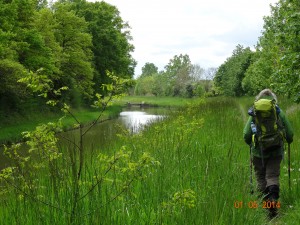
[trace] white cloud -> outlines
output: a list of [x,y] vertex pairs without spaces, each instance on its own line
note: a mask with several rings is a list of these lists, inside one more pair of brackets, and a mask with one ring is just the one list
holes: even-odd
[[167,65],[170,59],[179,54],[188,54],[193,64],[198,64],[202,67],[217,67],[223,63],[232,53],[232,52],[239,43],[245,47],[253,47],[257,42],[263,28],[263,17],[270,14],[270,9],[269,5],[277,2],[278,0],[206,0],[149,0],[145,1],[139,0],[107,0],[104,1],[117,7],[123,20],[128,22],[131,27],[131,33],[135,50],[133,56],[138,63],[136,70],[136,75],[140,75],[142,66],[147,62],[154,63],[161,70]]

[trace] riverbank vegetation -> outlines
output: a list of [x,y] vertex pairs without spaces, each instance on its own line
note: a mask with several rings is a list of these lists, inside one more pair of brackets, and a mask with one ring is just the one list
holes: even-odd
[[299,11],[300,7],[297,1],[290,1],[280,0],[271,7],[271,15],[264,18],[264,28],[256,46],[255,51],[250,50],[250,48],[238,45],[231,56],[219,67],[214,80],[216,86],[220,92],[230,96],[254,95],[264,88],[271,87],[277,94],[284,95],[291,98],[295,101],[300,102],[299,69],[300,60],[299,51],[299,32],[300,18]]
[[[47,1],[30,0],[25,2],[19,1],[8,1],[0,3],[1,28],[0,59],[1,84],[0,95],[0,123],[7,120],[6,115],[14,115],[16,118],[30,110],[41,111],[40,106],[45,104],[42,100],[37,100],[37,94],[31,92],[24,82],[24,77],[32,80],[39,79],[40,87],[45,89],[45,97],[63,101],[73,108],[80,108],[89,107],[96,99],[96,94],[106,95],[101,86],[112,82],[109,74],[125,79],[133,78],[136,62],[131,55],[134,49],[129,24],[122,20],[120,13],[116,7],[104,2],[89,2],[84,0],[72,1],[59,0],[51,4]],[[278,94],[287,96],[298,102],[299,90],[299,75],[298,32],[299,22],[298,17],[299,5],[295,2],[280,0],[271,7],[271,15],[264,18],[264,28],[255,50],[239,45],[233,50],[232,55],[221,65],[217,68],[204,68],[191,62],[189,55],[185,54],[180,54],[173,56],[161,72],[152,62],[147,62],[142,68],[142,73],[128,85],[127,93],[131,95],[138,95],[164,97],[182,97],[187,98],[216,96],[220,95],[233,96],[256,95],[262,88],[270,87]],[[282,32],[282,20],[286,23],[285,30]],[[281,18],[290,18],[285,21]]]
[[126,105],[128,103],[143,103],[151,106],[158,107],[183,107],[189,104],[197,103],[200,100],[197,98],[193,98],[173,97],[166,97],[146,96],[137,96],[133,95],[135,96],[125,96],[120,99],[116,100],[116,104]]
[[158,68],[152,63],[146,63],[142,69],[142,74],[136,79],[136,83],[133,92],[136,95],[143,95],[179,97],[191,98],[194,97],[211,96],[216,94],[213,88],[213,84],[212,80],[217,70],[216,68],[212,68],[204,69],[200,65],[196,64],[192,64],[191,60],[187,54],[179,54],[181,55],[176,55],[171,59],[169,61],[164,70],[158,72]]
[[[48,108],[45,112],[39,111],[27,112],[26,114],[22,113],[22,115],[9,115],[5,117],[5,121],[1,121],[0,138],[0,144],[4,144],[21,141],[22,139],[22,132],[26,131],[30,131],[34,130],[36,126],[46,123],[51,122],[57,122],[60,118],[64,116],[63,112],[56,110],[50,112]],[[99,111],[89,107],[73,109],[71,110],[74,115],[83,125],[91,123],[96,120],[99,115]],[[101,120],[104,120],[117,117],[121,111],[123,106],[118,104],[111,106],[109,106],[102,116]],[[74,119],[68,114],[64,119],[63,131],[64,130],[72,129],[74,123]]]
[[[22,136],[21,133],[25,131],[32,131],[37,125],[49,122],[54,122],[63,116],[63,112],[59,110],[51,110],[48,108],[41,105],[40,108],[42,110],[37,111],[33,108],[21,114],[5,115],[0,122],[1,126],[0,133],[0,143],[4,144],[21,140]],[[129,103],[143,103],[152,107],[183,107],[187,104],[192,104],[198,100],[194,99],[190,99],[178,97],[165,97],[143,96],[125,96],[121,98],[113,101],[112,105],[108,106],[101,118],[103,120],[111,118],[116,118],[122,110]],[[99,110],[88,106],[80,108],[72,108],[72,112],[83,124],[87,124],[92,122],[98,118],[99,114]],[[64,130],[72,128],[74,121],[69,115],[64,120]]]
[[142,73],[136,81],[134,93],[140,95],[171,96],[184,96],[184,97],[225,95],[235,97],[256,95],[260,91],[266,87],[271,88],[279,95],[286,96],[300,103],[299,67],[300,63],[299,44],[300,21],[299,10],[299,5],[297,1],[291,1],[279,0],[270,6],[270,16],[264,17],[264,24],[261,36],[258,39],[254,50],[249,46],[243,46],[237,43],[236,48],[232,50],[232,55],[225,60],[218,68],[211,68],[205,69],[198,65],[192,64],[188,55],[180,54],[173,57],[161,72],[152,62],[146,63],[142,69]]
[[27,79],[34,81],[39,81],[39,88],[43,89],[44,97],[54,100],[60,100],[74,107],[82,107],[91,105],[95,100],[95,93],[105,94],[101,86],[112,81],[107,72],[117,74],[119,78],[133,78],[136,63],[131,54],[134,48],[130,42],[131,38],[128,24],[122,20],[116,7],[104,2],[72,1],[58,1],[52,2],[35,0],[17,1],[0,1],[0,12],[0,70],[1,74],[0,81],[0,114],[2,118],[8,115],[26,113],[26,107],[29,106],[39,111],[46,101],[41,100],[37,101],[38,94],[30,92],[32,87],[28,87],[23,81]]
[[[181,224],[267,224],[266,212],[257,193],[249,195],[249,149],[242,139],[242,129],[247,118],[247,110],[254,99],[243,95],[256,95],[262,88],[270,87],[281,96],[279,103],[289,118],[295,131],[294,141],[291,146],[292,186],[288,189],[287,164],[286,158],[282,163],[280,209],[280,217],[275,219],[278,224],[293,224],[299,220],[300,158],[296,148],[300,145],[297,131],[300,127],[299,106],[291,101],[299,102],[299,5],[297,1],[279,0],[271,9],[271,16],[264,18],[265,26],[255,50],[238,45],[231,56],[218,68],[203,69],[198,65],[192,65],[188,55],[181,54],[173,57],[166,66],[164,71],[158,71],[154,64],[146,63],[140,78],[132,80],[136,63],[131,54],[134,49],[131,40],[129,25],[122,20],[116,7],[104,2],[96,2],[61,0],[49,5],[47,1],[26,0],[0,1],[0,123],[2,140],[18,140],[20,131],[28,130],[22,136],[24,142],[4,146],[5,163],[1,164],[0,181],[0,224]],[[118,113],[121,107],[128,103],[147,103],[156,106],[186,106],[176,108],[165,119],[145,128],[141,133],[133,134],[119,127],[113,128],[119,133],[111,145],[86,145],[85,138],[96,123]],[[71,126],[77,128],[75,136],[69,137],[63,131]],[[118,98],[126,92],[130,96]],[[145,96],[131,96],[136,93]]]
[[[249,183],[249,149],[242,139],[242,131],[247,115],[247,110],[252,102],[252,98],[213,98],[205,101],[201,100],[173,113],[169,117],[146,128],[141,133],[133,134],[121,129],[117,138],[109,147],[96,146],[92,149],[85,149],[84,161],[77,191],[69,188],[74,186],[72,180],[77,178],[73,171],[72,156],[78,157],[74,151],[72,145],[67,145],[52,149],[48,156],[37,154],[42,143],[28,147],[37,152],[28,160],[25,156],[13,154],[18,163],[9,169],[2,171],[2,180],[0,210],[2,224],[29,224],[38,220],[42,224],[64,224],[68,223],[79,224],[183,224],[234,224],[238,223],[249,224],[258,223],[263,224],[267,222],[265,210],[257,194],[251,195]],[[300,175],[297,171],[299,167],[299,154],[296,150],[300,140],[296,137],[292,147],[292,188],[288,190],[287,161],[283,161],[281,181],[282,186],[280,216],[276,222],[292,224],[292,219],[298,216],[298,195]],[[286,111],[295,129],[299,128],[300,122],[297,116],[300,107],[282,99],[282,109]],[[74,209],[74,194],[79,196],[76,201],[76,205]],[[23,174],[15,173],[20,168]]]

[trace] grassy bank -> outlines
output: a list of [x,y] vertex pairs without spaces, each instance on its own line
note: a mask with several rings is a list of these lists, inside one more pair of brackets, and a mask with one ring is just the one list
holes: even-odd
[[[60,111],[52,112],[48,110],[44,110],[43,112],[39,111],[30,111],[29,113],[21,115],[19,114],[11,115],[7,115],[6,120],[2,119],[0,123],[0,144],[14,142],[19,141],[22,137],[21,133],[25,131],[30,131],[34,129],[37,125],[49,122],[55,122],[64,115]],[[104,113],[101,119],[105,119],[117,116],[122,109],[128,102],[135,103],[140,103],[142,102],[156,106],[167,107],[175,107],[182,106],[189,103],[197,101],[192,99],[178,98],[167,97],[159,98],[155,97],[139,96],[128,96],[121,99],[114,101],[112,106],[108,107],[108,108]],[[72,112],[78,119],[82,124],[93,122],[99,115],[99,111],[89,108],[73,109]],[[74,123],[74,119],[69,116],[64,119],[64,127],[67,128],[72,127]]]
[[[30,131],[34,130],[37,125],[46,123],[51,122],[57,122],[64,114],[61,112],[52,112],[48,111],[46,112],[32,112],[29,114],[22,116],[17,116],[14,118],[7,117],[9,121],[0,124],[0,144],[6,143],[15,142],[19,141],[22,137],[21,133],[25,131]],[[84,124],[89,123],[97,119],[99,115],[99,111],[89,108],[83,108],[79,109],[70,110],[74,115],[80,122]],[[118,104],[106,108],[108,109],[102,115],[101,119],[105,119],[109,118],[116,117],[122,109],[122,106]],[[65,129],[72,127],[76,121],[69,115],[63,119],[63,124]]]
[[189,98],[169,97],[164,97],[146,96],[126,96],[122,98],[119,100],[115,102],[118,104],[125,105],[128,103],[143,103],[155,106],[166,107],[179,107],[187,105],[185,104],[190,104],[198,102],[199,99],[195,98]]
[[[63,155],[50,163],[46,160],[42,167],[37,170],[34,166],[30,167],[33,171],[29,174],[22,174],[27,179],[21,179],[17,176],[11,180],[7,174],[7,181],[14,182],[19,189],[12,187],[11,183],[2,186],[0,205],[0,224],[30,224],[39,222],[40,224],[184,224],[267,224],[275,222],[279,224],[297,224],[299,217],[300,178],[299,163],[300,155],[295,149],[300,144],[297,132],[292,146],[292,189],[288,189],[287,168],[287,159],[282,162],[281,187],[281,206],[279,210],[281,217],[270,223],[266,216],[266,211],[256,193],[251,196],[249,182],[249,149],[242,139],[242,132],[247,116],[247,110],[252,102],[251,98],[236,99],[232,98],[213,98],[206,101],[190,104],[188,108],[183,108],[167,118],[145,129],[142,133],[131,135],[125,131],[120,133],[114,144],[105,150],[96,145],[93,149],[86,149],[85,162],[83,168],[83,172],[78,189],[74,189],[73,157],[75,153],[72,146],[64,146],[58,151]],[[284,101],[282,107],[286,112],[295,130],[299,130],[300,122],[297,116],[300,110],[298,106]],[[102,154],[97,153],[100,148]],[[76,197],[78,192],[80,197]]]

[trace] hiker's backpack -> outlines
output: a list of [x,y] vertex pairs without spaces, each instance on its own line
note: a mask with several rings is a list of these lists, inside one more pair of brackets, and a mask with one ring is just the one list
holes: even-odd
[[267,151],[271,149],[275,149],[283,146],[283,136],[284,138],[282,123],[279,116],[280,109],[276,104],[275,100],[265,99],[260,99],[256,101],[255,100],[253,108],[254,114],[253,119],[256,126],[257,131],[256,136],[256,145],[257,143],[262,151]]

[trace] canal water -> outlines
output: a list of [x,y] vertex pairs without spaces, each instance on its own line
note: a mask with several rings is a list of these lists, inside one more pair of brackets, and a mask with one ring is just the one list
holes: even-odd
[[[114,144],[114,142],[118,133],[123,132],[120,130],[124,129],[128,130],[132,134],[140,132],[144,127],[159,120],[164,118],[168,113],[170,109],[156,107],[154,108],[146,108],[133,107],[129,108],[125,108],[116,119],[114,119],[99,123],[92,127],[86,134],[83,139],[85,148],[95,151],[106,148]],[[60,148],[71,148],[74,143],[78,144],[79,136],[79,129],[69,131],[59,134],[58,137],[60,138],[59,145]],[[8,164],[6,157],[3,156],[3,147],[0,150],[0,169],[4,168]]]
[[[146,126],[159,120],[164,118],[168,113],[170,109],[155,107],[157,108],[146,108],[132,107],[123,110],[119,115],[118,118],[110,120],[96,124],[93,128],[89,130],[87,134],[84,138],[84,145],[88,148],[92,148],[92,149],[105,147],[112,144],[116,138],[116,135],[121,132],[122,129],[126,129],[128,131],[133,134],[141,131]],[[73,130],[63,134],[67,139],[72,140],[79,140],[79,130]]]

